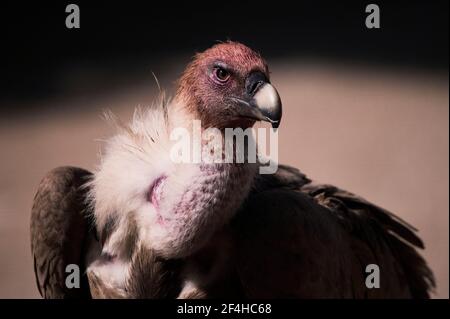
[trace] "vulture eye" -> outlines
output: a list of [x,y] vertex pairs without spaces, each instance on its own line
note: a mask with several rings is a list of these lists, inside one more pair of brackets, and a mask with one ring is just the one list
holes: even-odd
[[216,68],[215,68],[213,73],[216,80],[217,80],[222,83],[225,83],[230,77],[230,73],[226,70],[224,68],[218,67]]

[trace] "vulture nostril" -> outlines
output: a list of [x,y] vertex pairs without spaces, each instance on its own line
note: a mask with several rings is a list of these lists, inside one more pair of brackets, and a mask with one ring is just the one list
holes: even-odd
[[247,93],[249,96],[253,96],[257,91],[264,83],[268,82],[268,80],[264,73],[258,71],[254,71],[256,72],[253,72],[247,77],[246,82],[246,89]]
[[254,95],[257,90],[263,83],[263,81],[258,81],[256,82],[251,84],[250,88],[249,89],[249,94]]

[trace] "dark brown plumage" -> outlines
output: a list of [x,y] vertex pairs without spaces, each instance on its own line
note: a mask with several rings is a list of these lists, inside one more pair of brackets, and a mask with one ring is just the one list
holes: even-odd
[[[93,235],[91,231],[86,204],[86,192],[81,186],[90,179],[91,173],[83,169],[72,167],[61,167],[53,170],[47,174],[41,182],[33,204],[31,220],[31,247],[37,284],[40,294],[45,298],[77,298],[90,296],[87,279],[84,273],[88,238]],[[75,264],[81,266],[82,279],[80,283],[82,289],[68,289],[65,284],[66,274],[65,270],[68,264]]]
[[[239,252],[238,270],[244,287],[248,287],[247,296],[251,297],[342,298],[427,298],[434,283],[432,272],[413,247],[423,248],[423,242],[416,236],[414,229],[388,212],[352,194],[329,185],[315,185],[297,170],[283,165],[276,175],[268,178],[261,176],[258,185],[258,190],[252,193],[235,221],[237,229],[235,234],[239,239],[237,246]],[[379,289],[368,289],[365,285],[365,267],[369,264],[378,264],[381,272],[381,283]]]

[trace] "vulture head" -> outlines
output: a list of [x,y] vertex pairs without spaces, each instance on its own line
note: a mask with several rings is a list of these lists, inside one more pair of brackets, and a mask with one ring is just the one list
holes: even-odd
[[270,82],[267,65],[258,53],[239,43],[228,42],[219,44],[195,56],[180,78],[177,93],[173,101],[152,107],[145,111],[137,112],[130,125],[118,125],[120,131],[107,142],[100,166],[95,173],[90,186],[90,195],[97,227],[104,243],[103,252],[113,258],[127,260],[137,243],[151,249],[165,258],[178,258],[192,255],[207,243],[211,236],[232,218],[248,194],[257,171],[257,163],[176,163],[170,158],[174,143],[170,136],[173,130],[194,120],[200,120],[202,130],[214,127],[222,133],[224,128],[243,128],[252,126],[256,121],[267,121],[277,128],[281,118],[281,103],[279,95]]
[[250,127],[257,121],[269,121],[274,128],[278,128],[281,118],[281,100],[276,90],[270,83],[270,78],[267,64],[259,54],[242,44],[234,42],[227,42],[218,44],[207,50],[196,55],[184,72],[180,80],[176,98],[191,112],[201,120],[204,127],[228,128],[237,127]]

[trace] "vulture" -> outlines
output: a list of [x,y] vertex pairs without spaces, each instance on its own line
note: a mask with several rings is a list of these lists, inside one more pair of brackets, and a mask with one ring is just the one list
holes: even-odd
[[[172,99],[162,97],[149,108],[136,111],[129,124],[110,116],[118,132],[106,142],[99,166],[94,172],[75,167],[58,167],[47,173],[38,187],[31,213],[31,247],[37,286],[43,298],[394,298],[429,298],[435,284],[433,274],[417,250],[425,247],[416,229],[390,212],[338,187],[314,182],[295,168],[279,164],[275,174],[258,174],[259,163],[233,161],[224,163],[202,162],[176,163],[170,155],[174,143],[170,133],[177,128],[190,128],[195,120],[200,121],[202,132],[213,127],[222,135],[226,128],[252,128],[257,121],[267,121],[277,130],[282,116],[282,101],[270,80],[268,66],[259,53],[240,43],[228,41],[216,44],[205,51],[195,55],[178,80],[176,93]],[[78,285],[66,284],[71,264],[79,269]],[[375,285],[367,284],[376,275]]]

